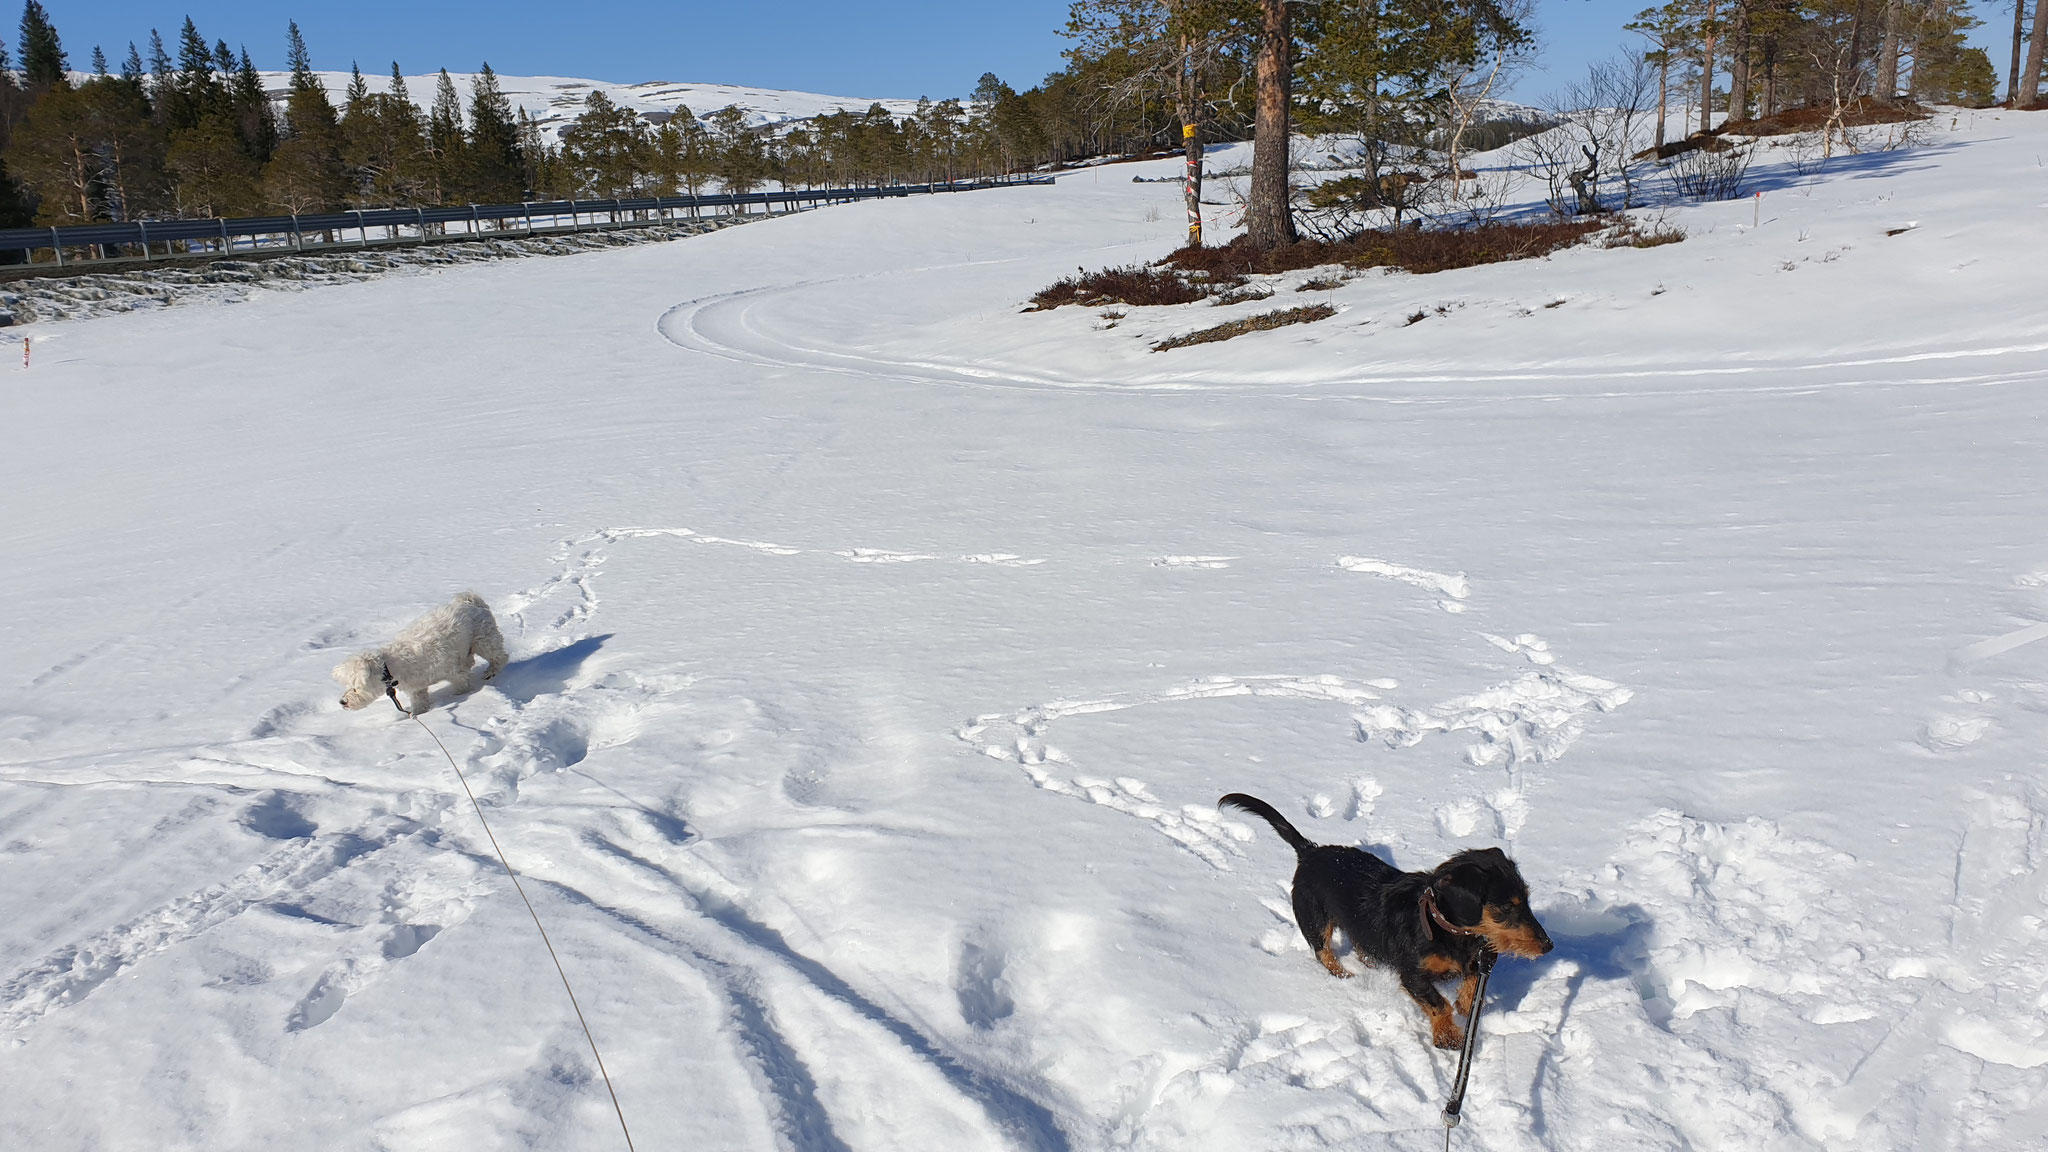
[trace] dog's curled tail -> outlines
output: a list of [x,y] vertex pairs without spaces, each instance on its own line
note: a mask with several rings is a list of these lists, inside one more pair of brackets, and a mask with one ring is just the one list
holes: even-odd
[[1285,841],[1299,854],[1315,846],[1313,842],[1303,837],[1283,815],[1269,804],[1255,797],[1240,793],[1232,793],[1219,798],[1219,806],[1235,807],[1265,819]]

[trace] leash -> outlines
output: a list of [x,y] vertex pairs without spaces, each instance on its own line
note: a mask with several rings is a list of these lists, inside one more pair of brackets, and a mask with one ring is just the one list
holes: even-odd
[[[635,1151],[622,1109],[594,1038],[564,970],[541,921],[495,837],[463,773],[437,735],[414,714],[405,713],[430,736],[443,753],[461,783],[496,854],[524,903],[552,960],[584,1033],[614,1106],[629,1152]],[[397,705],[395,689],[387,665],[384,674],[388,694]]]
[[1450,1149],[1451,1131],[1459,1125],[1472,1059],[1476,1046],[1479,1019],[1485,1002],[1487,986],[1497,955],[1491,948],[1483,948],[1475,962],[1477,981],[1470,1013],[1466,1023],[1466,1035],[1451,1096],[1442,1112],[1446,1141],[1446,1152]]
[[[1445,1129],[1445,1150],[1450,1152],[1451,1131],[1459,1125],[1478,1033],[1478,1023],[1485,1001],[1488,981],[1498,954],[1490,947],[1483,944],[1474,963],[1476,983],[1459,1064],[1450,1098],[1442,1110],[1442,1118]],[[1419,902],[1426,931],[1432,922],[1450,935],[1479,936],[1477,931],[1452,924],[1439,910],[1433,885],[1423,889]]]

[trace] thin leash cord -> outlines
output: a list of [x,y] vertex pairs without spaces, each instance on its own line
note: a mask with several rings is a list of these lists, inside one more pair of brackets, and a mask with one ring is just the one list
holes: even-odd
[[622,1109],[591,1030],[581,1010],[568,978],[537,913],[524,891],[517,874],[512,868],[498,843],[466,778],[438,736],[415,715],[408,713],[409,717],[425,731],[444,754],[462,785],[494,850],[525,905],[553,962],[590,1047],[615,1109],[629,1152],[635,1151]]

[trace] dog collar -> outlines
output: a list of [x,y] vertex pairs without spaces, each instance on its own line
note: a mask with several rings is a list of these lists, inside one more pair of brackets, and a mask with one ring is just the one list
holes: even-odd
[[1477,936],[1481,934],[1475,929],[1462,928],[1450,922],[1441,912],[1438,906],[1433,885],[1424,888],[1419,901],[1419,909],[1422,916],[1425,931],[1429,930],[1431,922],[1453,935]]

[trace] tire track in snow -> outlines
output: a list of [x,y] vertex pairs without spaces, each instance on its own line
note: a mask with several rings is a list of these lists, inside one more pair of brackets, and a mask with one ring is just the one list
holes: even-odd
[[[1536,370],[1343,374],[1319,377],[1296,375],[1281,383],[1190,379],[1184,368],[1170,372],[1135,372],[1120,384],[1053,374],[1026,363],[881,357],[863,350],[800,345],[764,335],[754,313],[783,296],[881,277],[931,274],[971,265],[949,265],[765,286],[680,302],[657,320],[657,332],[674,346],[745,364],[775,368],[819,370],[920,384],[1130,393],[1136,391],[1265,393],[1292,398],[1430,405],[1733,395],[1797,395],[1842,388],[1917,386],[1983,386],[2027,383],[2038,379],[2038,364],[1991,372],[1884,377],[1863,370],[1891,367],[2032,356],[2048,352],[2048,343],[2018,343],[1986,347],[1917,349],[1888,355],[1702,366],[1693,363],[1614,368],[1598,362],[1547,364]],[[1605,382],[1692,380],[1766,380],[1772,376],[1794,377],[1794,382],[1694,386],[1499,393],[1400,395],[1332,392],[1337,388],[1368,388],[1375,385],[1595,384]],[[1314,390],[1294,395],[1294,387]]]

